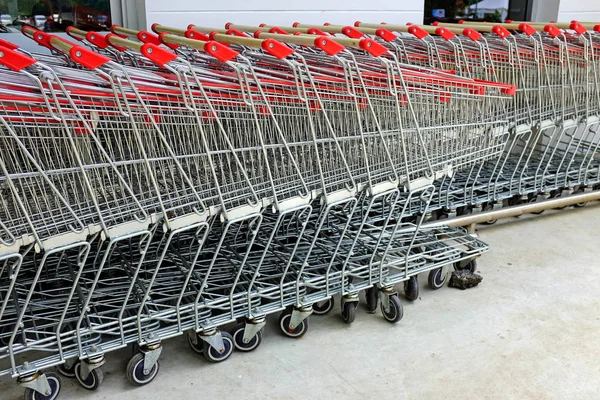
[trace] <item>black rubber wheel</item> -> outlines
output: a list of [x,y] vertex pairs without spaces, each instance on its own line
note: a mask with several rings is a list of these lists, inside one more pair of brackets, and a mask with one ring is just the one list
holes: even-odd
[[436,290],[441,289],[439,288],[443,287],[446,282],[447,276],[444,274],[442,266],[441,268],[437,268],[430,271],[428,277],[428,283],[431,288],[431,289]]
[[477,268],[477,263],[476,259],[472,259],[465,265],[461,266],[460,262],[455,263],[454,265],[454,269],[458,271],[461,270],[468,270],[472,273],[476,273],[475,272]]
[[460,207],[457,211],[457,216],[470,215],[473,213],[473,210],[471,206],[467,205],[466,206]]
[[[560,190],[554,190],[556,191],[552,191],[550,197],[552,199],[554,199],[562,197],[562,191]],[[557,210],[561,210],[567,207],[565,206],[561,207],[557,207],[553,209]]]
[[291,311],[284,311],[280,316],[279,321],[279,325],[282,332],[287,336],[293,338],[299,338],[303,336],[307,332],[308,328],[308,318],[304,319],[295,329],[291,330],[290,327],[291,315],[292,315]]
[[97,368],[91,371],[87,377],[84,380],[81,375],[81,367],[82,361],[75,364],[74,370],[75,376],[80,385],[84,388],[90,390],[95,390],[99,388],[103,381],[104,377],[103,372],[101,368]]
[[356,314],[356,310],[357,304],[356,302],[345,302],[342,308],[342,317],[344,321],[348,324],[350,324],[354,322]]
[[257,332],[255,336],[247,343],[244,343],[243,339],[245,326],[244,324],[240,324],[234,331],[233,335],[233,339],[234,343],[236,349],[243,352],[249,352],[254,350],[259,347],[262,341],[262,331]]
[[[490,203],[488,203],[482,208],[482,212],[492,211],[493,209],[493,205]],[[483,223],[487,225],[492,225],[496,223],[497,221],[497,219],[493,219],[495,220],[491,220],[484,222]]]
[[203,343],[204,341],[200,338],[198,334],[196,334],[196,344],[193,343],[192,338],[188,333],[187,336],[187,340],[189,345],[194,352],[198,354],[203,354],[203,350],[204,348]]
[[[537,201],[537,196],[535,193],[528,201],[529,204],[538,202]],[[542,214],[545,210],[541,210],[541,211],[532,212],[532,214],[538,215]]]
[[50,388],[51,393],[48,395],[44,395],[30,388],[26,388],[24,394],[24,400],[53,400],[57,399],[60,392],[61,386],[60,379],[58,375],[52,372],[46,372],[45,375],[48,381]]
[[235,346],[234,343],[233,338],[229,333],[221,331],[221,335],[223,340],[223,349],[221,352],[213,347],[207,342],[203,341],[204,348],[203,353],[208,362],[214,363],[218,363],[224,361],[232,355]]
[[132,357],[128,363],[126,370],[126,376],[130,383],[136,386],[141,386],[145,385],[149,383],[155,378],[158,373],[159,369],[159,363],[157,360],[153,367],[148,373],[144,373],[144,353],[137,353]]
[[416,276],[411,276],[408,280],[404,281],[404,290],[405,298],[410,301],[415,301],[419,296],[419,286],[418,277]]
[[372,288],[368,288],[365,292],[365,294],[367,305],[367,312],[372,314],[376,312],[378,304],[378,288],[376,287],[370,287]]
[[514,206],[520,204],[521,204],[521,196],[519,195],[514,195],[514,196],[508,199],[508,206]]
[[[588,202],[581,202],[583,203],[578,203],[574,204],[574,207],[579,208],[586,206]],[[584,193],[584,189],[582,188],[579,189],[573,193],[573,195],[580,194]]]
[[69,365],[66,363],[60,365],[56,367],[57,372],[61,375],[69,378],[73,378],[75,377],[75,373],[74,371],[77,361],[70,360],[73,361],[73,364]]
[[393,295],[389,297],[389,309],[388,313],[383,306],[381,308],[383,317],[390,323],[396,323],[403,318],[403,307],[397,295]]
[[334,305],[334,300],[333,298],[329,298],[320,302],[315,303],[312,305],[313,309],[313,314],[318,315],[325,315],[327,314],[333,309]]

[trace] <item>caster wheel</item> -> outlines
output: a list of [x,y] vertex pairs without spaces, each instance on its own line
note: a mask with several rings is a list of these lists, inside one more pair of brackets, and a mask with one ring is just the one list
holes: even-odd
[[389,296],[389,310],[387,313],[382,305],[381,309],[383,317],[390,323],[395,323],[399,321],[403,318],[403,308],[397,295]]
[[476,273],[475,272],[477,268],[477,262],[475,259],[471,260],[470,260],[468,264],[461,266],[460,262],[455,263],[454,265],[454,269],[458,271],[459,270],[468,270],[472,273]]
[[470,206],[462,206],[464,207],[460,207],[458,211],[457,209],[457,215],[459,216],[468,215],[472,215],[473,211],[472,207]]
[[126,370],[126,377],[133,385],[137,386],[141,386],[145,385],[149,383],[155,378],[158,373],[159,369],[159,362],[157,361],[150,371],[144,372],[144,353],[137,353],[132,357],[128,363]]
[[58,375],[52,372],[46,372],[45,375],[47,379],[48,383],[50,387],[50,392],[48,395],[44,395],[30,388],[26,388],[24,394],[24,400],[53,400],[57,399],[60,392],[61,386],[60,379]]
[[320,302],[314,303],[313,306],[313,314],[320,315],[325,315],[327,314],[333,309],[334,305],[334,300],[333,298],[329,298]]
[[[482,212],[486,212],[491,211],[493,210],[493,206],[492,204],[488,204],[483,207]],[[497,221],[497,219],[493,219],[495,220],[490,220],[483,223],[487,225],[492,225],[496,223]]]
[[405,298],[410,301],[415,301],[419,296],[419,285],[417,276],[411,276],[408,280],[404,281],[404,288]]
[[56,367],[57,372],[64,377],[73,378],[75,377],[75,366],[77,362],[75,361],[74,360],[72,366],[67,363],[62,364]]
[[101,368],[97,368],[91,371],[88,376],[84,379],[81,375],[81,365],[82,361],[75,364],[74,370],[75,376],[80,385],[86,389],[91,390],[96,390],[102,384],[104,377],[103,372]]
[[[574,207],[579,208],[586,206],[588,202],[580,202],[582,203],[578,203],[574,204]],[[573,193],[574,195],[579,194],[580,194],[584,193],[584,189],[582,188],[583,189],[579,189]]]
[[295,329],[290,329],[290,324],[292,312],[290,311],[284,311],[280,316],[279,321],[279,325],[282,332],[287,336],[293,338],[299,338],[303,336],[307,332],[308,328],[308,318],[304,319]]
[[[556,190],[556,191],[551,192],[550,198],[553,199],[562,197],[562,194],[560,190]],[[557,210],[561,210],[567,207],[565,206],[561,207],[557,207],[553,209]]]
[[368,289],[367,289],[365,293],[367,305],[367,312],[372,314],[376,312],[378,303],[378,290],[376,287],[372,287]]
[[199,354],[203,354],[203,342],[204,342],[196,333],[196,344],[193,343],[192,339],[188,333],[187,337],[188,343],[191,348],[195,353]]
[[356,302],[347,302],[343,305],[342,310],[342,316],[344,321],[348,324],[350,324],[354,322],[356,314],[356,310],[357,304]]
[[232,355],[235,345],[232,336],[226,332],[221,332],[224,347],[222,352],[209,345],[208,343],[203,341],[204,348],[203,353],[206,358],[208,362],[216,363],[224,361]]
[[[529,204],[538,202],[537,201],[537,195],[533,195],[528,201]],[[545,211],[543,210],[539,211],[537,211],[532,213],[532,214],[539,215],[543,213]]]
[[446,213],[440,213],[438,216],[437,220],[444,220],[448,219],[448,214]]
[[233,334],[233,341],[236,349],[243,352],[249,352],[254,350],[259,347],[262,341],[262,331],[257,332],[255,336],[247,343],[244,343],[243,339],[245,326],[241,323],[235,330]]
[[508,199],[508,206],[514,206],[520,204],[521,200],[520,199],[520,195],[516,195]]
[[437,290],[444,286],[445,283],[447,278],[443,271],[442,267],[438,268],[437,268],[430,271],[428,277],[428,283],[432,290]]

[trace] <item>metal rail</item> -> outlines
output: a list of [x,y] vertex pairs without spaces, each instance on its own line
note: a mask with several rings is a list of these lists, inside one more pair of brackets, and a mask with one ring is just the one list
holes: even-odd
[[545,210],[564,207],[572,205],[596,200],[600,200],[600,190],[595,191],[561,198],[557,198],[536,203],[531,203],[513,206],[495,210],[457,217],[449,219],[431,222],[422,226],[429,228],[443,226],[462,227],[499,219],[513,217],[525,214],[543,211]]

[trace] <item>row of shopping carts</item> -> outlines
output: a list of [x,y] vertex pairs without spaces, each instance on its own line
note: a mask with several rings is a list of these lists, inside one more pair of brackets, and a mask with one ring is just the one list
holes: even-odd
[[[529,203],[598,189],[600,180],[598,149],[598,107],[600,96],[598,81],[598,37],[596,24],[575,22],[548,24],[514,22],[498,25],[484,24],[439,24],[435,27],[403,26],[357,23],[355,27],[347,27],[353,35],[364,32],[377,36],[405,63],[450,69],[462,76],[511,83],[518,87],[512,106],[511,124],[514,133],[506,143],[501,156],[443,178],[436,184],[436,195],[429,208],[431,219],[451,217],[523,203]],[[389,31],[408,32],[412,37],[399,39]]]
[[[28,53],[8,42],[0,41],[2,207],[0,213],[0,362],[7,364],[0,374],[14,376],[26,389],[26,398],[56,398],[61,386],[57,374],[43,371],[52,366],[90,390],[101,386],[106,353],[131,345],[138,350],[127,365],[127,378],[135,385],[147,384],[158,374],[162,340],[185,334],[192,349],[213,363],[227,359],[234,349],[250,352],[260,345],[267,315],[280,312],[279,323],[282,333],[295,338],[306,334],[310,314],[325,314],[334,307],[333,296],[340,295],[343,320],[354,321],[359,292],[364,291],[368,310],[375,311],[380,303],[384,319],[397,323],[404,313],[394,285],[402,282],[407,300],[419,297],[418,274],[428,272],[428,283],[434,290],[445,285],[445,266],[475,270],[475,259],[489,248],[462,229],[423,225],[433,215],[499,204],[506,199],[557,190],[587,190],[597,177],[594,96],[598,95],[592,32],[579,42],[564,31],[526,35],[515,33],[498,38],[474,33],[490,30],[488,26],[474,27],[468,40],[446,34],[440,38],[426,34],[432,27],[374,26],[358,23],[356,27],[326,26],[200,28],[177,29],[154,24],[154,33],[113,27],[111,34],[68,29],[76,43],[25,26],[23,33],[52,51],[51,56]],[[522,63],[531,50],[538,62]],[[231,334],[221,327],[236,322]]]

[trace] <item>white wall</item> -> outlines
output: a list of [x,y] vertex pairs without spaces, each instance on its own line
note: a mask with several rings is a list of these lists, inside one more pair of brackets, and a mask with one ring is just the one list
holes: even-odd
[[542,22],[557,21],[559,10],[559,6],[561,2],[570,1],[568,0],[537,0],[533,2],[531,20],[537,22]]
[[202,26],[222,28],[226,22],[256,26],[261,23],[289,26],[294,22],[321,24],[328,22],[335,24],[352,24],[357,20],[365,22],[385,22],[401,24],[408,22],[422,23],[423,18],[424,0],[229,0],[225,1],[213,0],[146,0],[146,22],[149,28],[155,22],[174,27],[185,27],[191,23]]
[[600,0],[561,0],[559,6],[558,21],[563,22],[568,22],[572,20],[576,20],[584,22],[593,22],[600,21]]

